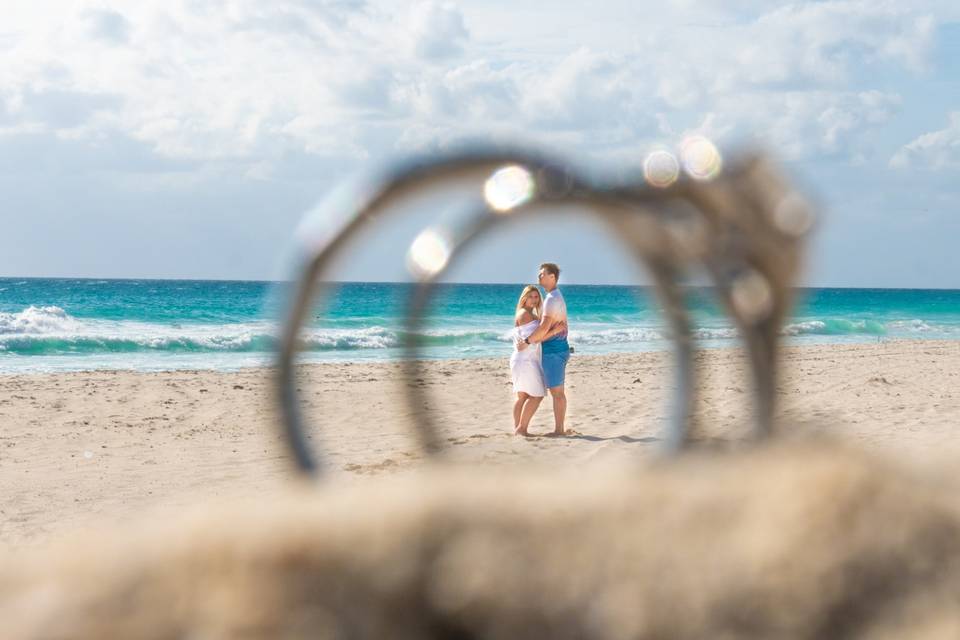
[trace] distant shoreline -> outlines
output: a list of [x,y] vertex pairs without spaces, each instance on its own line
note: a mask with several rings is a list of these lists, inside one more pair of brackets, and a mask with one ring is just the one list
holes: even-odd
[[[111,375],[134,375],[153,376],[169,374],[200,375],[274,374],[276,367],[273,363],[254,364],[232,368],[173,368],[141,369],[108,367],[46,371],[3,372],[2,367],[3,357],[0,353],[0,378],[79,376],[100,374]],[[887,345],[897,348],[947,348],[960,350],[960,340],[915,339],[903,338],[886,338],[879,340],[859,340],[846,342],[791,344],[788,339],[781,342],[781,352],[802,352],[806,350],[828,351]],[[296,366],[305,370],[344,367],[400,367],[406,360],[398,358],[367,358],[354,360],[346,359],[319,360],[308,362],[299,362]],[[585,353],[575,351],[572,362],[601,362],[606,359],[657,356],[674,353],[671,344],[665,343],[662,348],[632,351],[620,351],[605,353]],[[419,358],[414,360],[428,367],[436,366],[459,365],[475,367],[494,363],[501,364],[509,361],[509,352],[498,356],[483,355],[474,357],[446,358]],[[742,352],[742,346],[733,343],[714,346],[702,346],[695,350],[695,354],[702,351],[707,353]]]

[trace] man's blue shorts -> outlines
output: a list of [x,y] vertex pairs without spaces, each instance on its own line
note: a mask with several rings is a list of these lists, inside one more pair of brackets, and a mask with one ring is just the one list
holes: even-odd
[[564,384],[565,376],[565,369],[570,356],[570,350],[568,342],[565,338],[560,338],[546,341],[542,343],[542,351],[541,353],[545,384],[548,389],[556,387]]

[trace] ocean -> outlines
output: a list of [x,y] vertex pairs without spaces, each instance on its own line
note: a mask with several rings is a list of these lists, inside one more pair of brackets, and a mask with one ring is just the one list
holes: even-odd
[[[229,370],[271,363],[278,312],[276,283],[250,281],[129,280],[4,278],[0,280],[0,374],[105,369],[143,370],[206,369]],[[904,338],[960,340],[960,290],[850,289],[800,289],[800,302],[783,331],[787,344],[859,342]],[[326,306],[320,309],[303,335],[306,361],[390,360],[399,357],[406,301],[411,285],[398,283],[343,283],[332,285]],[[522,284],[441,284],[424,336],[426,358],[447,359],[509,355],[513,312]],[[570,312],[570,341],[578,353],[597,354],[669,349],[658,307],[648,287],[571,285],[561,287]],[[737,334],[706,289],[689,289],[688,297],[699,343],[708,348],[737,345]]]

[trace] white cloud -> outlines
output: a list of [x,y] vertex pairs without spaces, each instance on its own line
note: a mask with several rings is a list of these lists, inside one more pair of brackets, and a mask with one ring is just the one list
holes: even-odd
[[937,169],[960,167],[960,111],[953,111],[948,115],[949,123],[944,129],[922,134],[901,148],[890,160],[890,165],[899,168],[904,168],[919,165]]
[[415,55],[425,60],[440,60],[457,56],[462,53],[464,45],[470,37],[460,11],[453,4],[428,1],[414,5],[408,19],[410,44]]
[[845,82],[852,72],[866,63],[891,63],[918,70],[924,66],[932,41],[933,19],[928,15],[905,7],[900,3],[864,1],[829,1],[785,6],[761,17],[748,29],[750,38],[741,45],[743,50],[756,52],[748,70],[758,82],[769,81],[778,82],[800,79],[821,82]]
[[29,130],[76,139],[126,135],[173,159],[248,162],[262,175],[272,159],[299,152],[354,161],[393,149],[417,148],[485,131],[614,156],[681,131],[700,130],[723,139],[764,140],[791,158],[822,154],[860,158],[871,146],[871,135],[898,109],[898,95],[870,84],[868,70],[878,68],[920,69],[928,60],[933,20],[923,12],[893,2],[833,1],[768,9],[766,3],[739,2],[735,11],[720,3],[700,4],[702,21],[683,20],[673,6],[662,14],[642,10],[643,28],[627,38],[604,37],[599,16],[581,38],[582,13],[558,4],[556,14],[573,22],[527,27],[552,30],[549,40],[500,41],[497,23],[471,22],[467,8],[432,2],[383,8],[356,2],[289,0],[271,3],[243,0],[214,4],[183,1],[84,4],[55,13],[43,4],[15,3],[4,23],[5,64],[0,67],[0,135]]
[[633,110],[643,99],[644,82],[636,66],[623,56],[598,52],[582,46],[540,74],[531,77],[525,88],[522,105],[531,121],[545,121],[550,125],[565,129],[592,128],[631,119]]
[[110,10],[88,10],[84,16],[89,24],[89,32],[92,37],[114,44],[126,44],[130,36],[131,26],[128,20],[120,13]]

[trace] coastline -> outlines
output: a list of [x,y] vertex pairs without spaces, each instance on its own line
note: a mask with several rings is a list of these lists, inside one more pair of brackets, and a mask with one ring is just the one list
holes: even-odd
[[[198,370],[145,373],[113,370],[48,374],[0,375],[0,485],[5,488],[0,544],[15,546],[37,543],[65,531],[134,518],[148,509],[174,509],[235,494],[261,500],[287,485],[294,473],[278,428],[270,368],[255,368],[232,372]],[[657,454],[672,383],[669,351],[597,356],[576,354],[568,367],[568,426],[579,434],[563,439],[513,437],[510,420],[511,389],[507,357],[424,361],[424,374],[412,382],[428,393],[453,461],[546,467],[634,462]],[[902,459],[927,462],[957,454],[955,417],[960,414],[960,394],[955,388],[960,369],[960,341],[897,340],[878,343],[783,347],[783,374],[780,384],[780,428],[792,434],[825,434]],[[401,473],[418,468],[425,460],[411,434],[399,362],[303,364],[302,397],[316,444],[323,442],[334,481],[355,482],[372,475]],[[749,430],[749,381],[742,376],[744,359],[739,349],[707,349],[696,354],[702,392],[698,417],[701,437],[722,443],[740,443]],[[549,398],[532,421],[531,432],[542,433],[553,427]]]
[[[17,367],[4,366],[3,354],[0,350],[0,378],[27,376],[63,375],[102,372],[117,372],[143,374],[166,373],[236,373],[245,371],[268,370],[274,366],[275,356],[271,353],[250,353],[238,358],[236,353],[203,353],[187,354],[187,360],[179,360],[185,354],[169,354],[166,362],[149,353],[130,353],[87,355],[82,358],[99,364],[83,365],[69,355],[14,356],[17,361]],[[849,346],[895,344],[899,343],[960,344],[960,339],[932,337],[915,338],[899,336],[836,336],[831,339],[781,335],[782,348],[829,348]],[[359,351],[320,355],[315,352],[301,351],[299,355],[302,366],[351,365],[387,365],[404,360],[404,351],[399,346],[381,350]],[[572,341],[571,345],[576,349],[578,357],[614,357],[656,353],[670,353],[674,347],[671,341],[664,339],[646,344],[607,345],[607,348]],[[425,362],[467,363],[487,360],[509,359],[510,343],[498,344],[498,354],[483,353],[468,356],[426,355],[417,359]],[[739,340],[734,329],[723,329],[731,335],[722,339],[712,338],[697,340],[695,349],[707,352],[712,351],[738,350]],[[201,360],[207,366],[197,366]]]
[[[150,371],[210,369],[224,371],[271,365],[271,354],[276,346],[280,309],[268,283],[244,281],[78,280],[40,278],[10,283],[0,298],[0,375],[104,369]],[[960,291],[816,288],[805,290],[780,332],[786,345],[858,343],[903,339],[960,340]],[[406,315],[410,283],[341,283],[329,292],[330,298],[300,332],[305,362],[383,362],[402,357],[407,338]],[[441,360],[509,356],[514,300],[519,289],[509,284],[443,284],[428,321],[416,330],[423,338],[422,358]],[[667,332],[658,301],[646,287],[613,285],[567,285],[563,292],[573,311],[571,341],[582,354],[632,353],[668,349]],[[694,287],[686,291],[686,304],[699,348],[724,348],[737,345],[738,332],[709,289]]]

